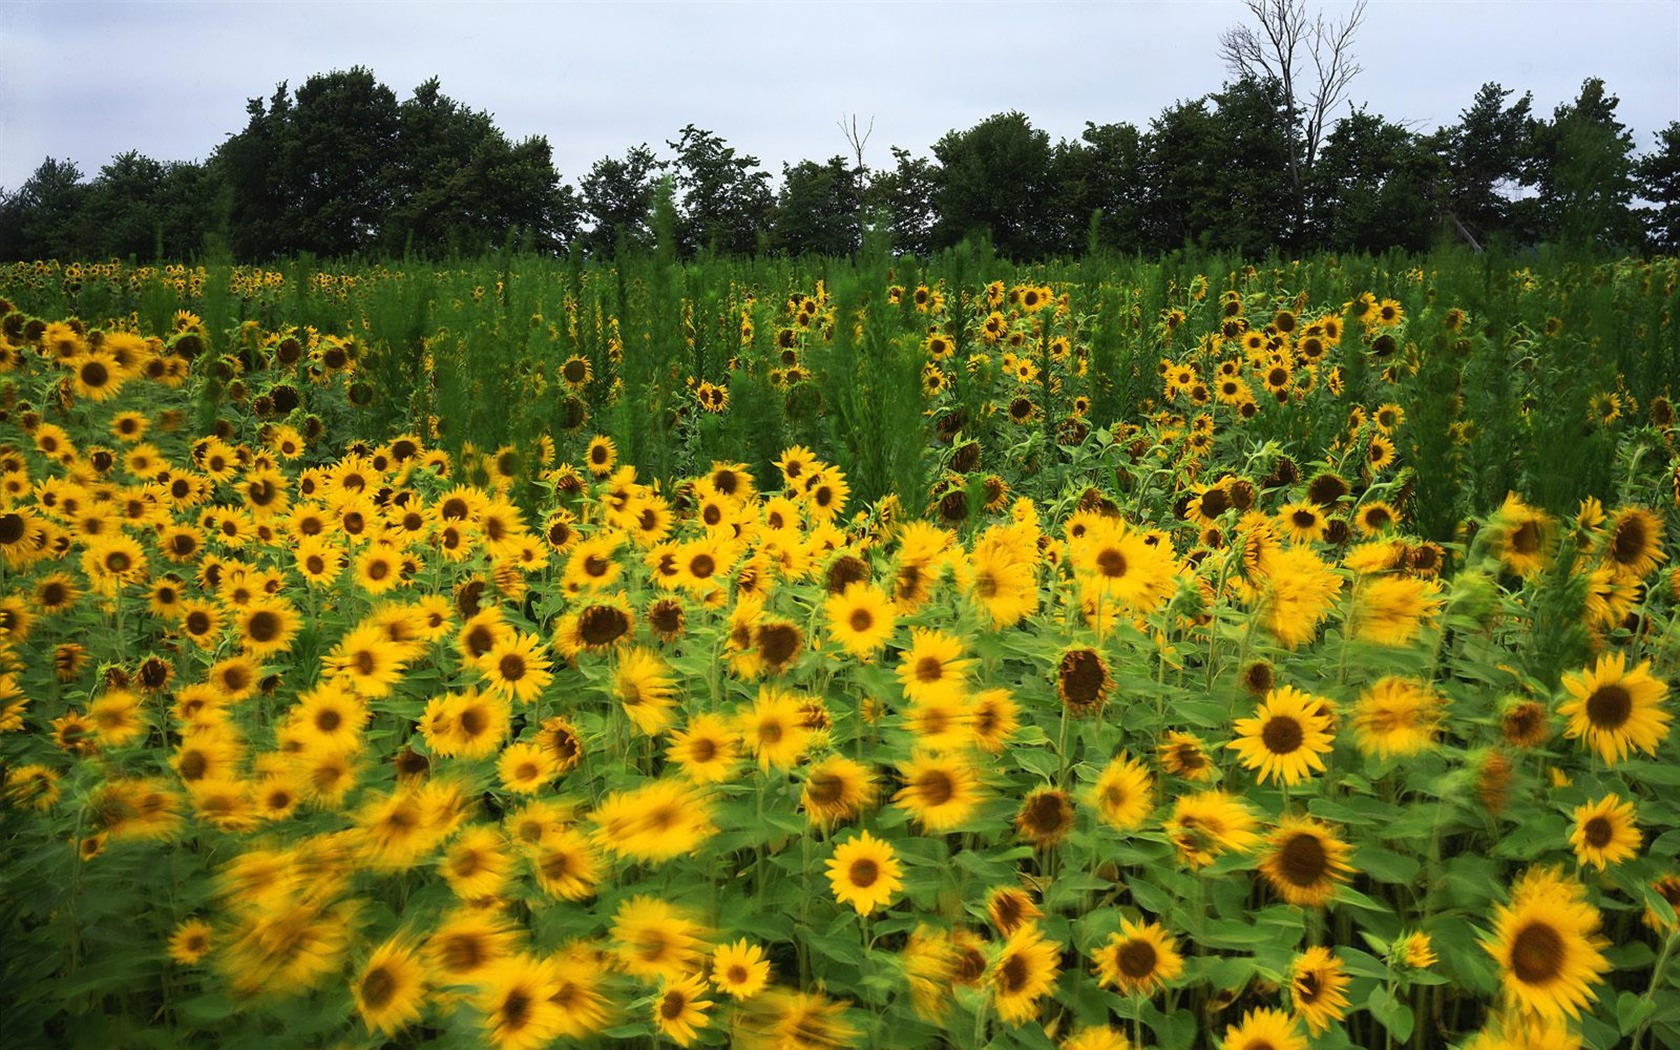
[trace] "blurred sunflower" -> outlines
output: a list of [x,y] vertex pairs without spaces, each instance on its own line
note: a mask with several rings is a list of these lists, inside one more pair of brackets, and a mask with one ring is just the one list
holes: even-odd
[[1340,958],[1322,945],[1308,948],[1295,958],[1290,967],[1289,978],[1290,999],[1296,1014],[1304,1018],[1312,1035],[1316,1038],[1345,1016],[1349,1006],[1346,991],[1351,981]]
[[1330,826],[1308,818],[1286,816],[1267,838],[1268,851],[1260,858],[1259,869],[1278,894],[1288,903],[1305,907],[1322,907],[1329,903],[1352,869],[1347,860],[1352,851]]
[[423,964],[415,943],[405,935],[398,935],[377,946],[352,985],[355,1008],[370,1034],[379,1033],[390,1038],[421,1017],[426,999]]
[[873,773],[870,768],[855,760],[841,755],[831,755],[812,765],[807,771],[801,789],[801,805],[812,825],[827,827],[853,820],[874,803],[876,792]]
[[959,826],[968,820],[982,797],[979,775],[968,759],[959,754],[932,755],[919,753],[898,766],[904,786],[894,796],[894,802],[911,816],[925,832],[943,832]]
[[1227,1026],[1222,1045],[1223,1050],[1308,1050],[1308,1040],[1299,1031],[1292,1016],[1275,1009],[1263,1008],[1247,1011],[1240,1024]]
[[1506,1000],[1525,1012],[1549,1020],[1576,1017],[1597,998],[1592,986],[1602,982],[1611,965],[1602,952],[1609,942],[1598,935],[1602,916],[1587,900],[1584,886],[1552,869],[1534,868],[1524,873],[1512,887],[1509,904],[1495,906],[1488,937],[1480,943],[1499,966],[1501,984]]
[[1007,1024],[1018,1026],[1038,1015],[1041,999],[1052,991],[1058,975],[1061,946],[1047,939],[1036,924],[1028,923],[1019,928],[1005,940],[990,970],[989,985],[997,1015]]

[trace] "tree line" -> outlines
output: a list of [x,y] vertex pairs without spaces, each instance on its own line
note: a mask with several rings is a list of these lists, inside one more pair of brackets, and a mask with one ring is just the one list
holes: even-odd
[[1190,246],[1255,255],[1270,252],[1425,250],[1443,241],[1517,248],[1547,243],[1615,251],[1680,251],[1680,121],[1670,123],[1643,154],[1616,115],[1618,99],[1595,77],[1549,116],[1535,113],[1531,95],[1486,83],[1451,125],[1426,134],[1357,107],[1331,119],[1335,84],[1304,87],[1235,32],[1225,40],[1233,78],[1217,91],[1169,106],[1145,126],[1088,123],[1077,139],[1054,141],[1020,112],[1001,113],[943,136],[923,156],[895,145],[888,165],[870,166],[855,122],[847,129],[851,155],[783,165],[779,179],[714,132],[687,125],[657,151],[644,143],[598,161],[572,185],[561,180],[546,137],[510,140],[488,115],[448,98],[433,77],[403,100],[365,68],[329,72],[247,103],[247,123],[202,162],[162,162],[131,151],[115,157],[89,180],[72,162],[49,158],[17,189],[0,192],[0,258],[186,260],[213,254],[255,263],[305,252],[331,258],[474,255],[515,241],[521,249],[605,258],[668,238],[679,254],[850,254],[869,228],[886,228],[897,251],[925,253],[984,235],[1000,255],[1020,261],[1100,250],[1153,254]]

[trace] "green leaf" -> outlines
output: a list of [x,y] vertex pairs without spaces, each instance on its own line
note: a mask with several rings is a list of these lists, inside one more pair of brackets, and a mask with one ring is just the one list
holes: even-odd
[[1375,879],[1385,883],[1409,885],[1414,883],[1421,867],[1419,860],[1379,847],[1366,845],[1356,849],[1351,861],[1354,870],[1365,872]]
[[1412,1009],[1391,994],[1387,987],[1379,985],[1374,987],[1367,1001],[1367,1006],[1374,1018],[1386,1028],[1396,1041],[1403,1043],[1409,1039],[1413,1029],[1415,1021]]
[[1616,1020],[1622,1035],[1631,1035],[1655,1010],[1655,1003],[1647,997],[1624,989],[1618,996],[1616,1007]]

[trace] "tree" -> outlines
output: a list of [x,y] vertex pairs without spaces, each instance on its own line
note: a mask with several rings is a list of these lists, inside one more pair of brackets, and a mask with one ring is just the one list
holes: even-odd
[[362,66],[312,77],[291,97],[282,82],[266,107],[260,99],[248,100],[248,126],[219,147],[215,159],[230,190],[229,222],[235,253],[243,258],[261,259],[305,250],[338,257],[371,248],[388,218],[393,203],[398,162],[398,104],[394,93]]
[[1438,222],[1426,193],[1438,170],[1437,160],[1423,149],[1418,137],[1405,127],[1359,109],[1337,122],[1327,137],[1313,172],[1310,196],[1314,203],[1312,242],[1331,249],[1380,253],[1392,247],[1418,252],[1429,248]]
[[759,234],[766,226],[775,202],[768,186],[769,174],[760,169],[758,157],[740,156],[717,135],[690,124],[681,129],[678,141],[666,143],[675,151],[675,160],[665,166],[674,173],[681,204],[678,234],[682,252],[689,255],[702,248],[713,253],[747,255],[757,250]]
[[1044,211],[1050,185],[1051,149],[1047,133],[1033,128],[1025,115],[1014,111],[987,118],[967,131],[946,133],[932,149],[939,166],[935,198],[939,217],[932,232],[935,247],[954,245],[974,233],[987,233],[999,254],[1017,260],[1044,254]]
[[426,253],[445,251],[480,252],[503,243],[512,231],[528,233],[527,248],[562,252],[576,235],[579,204],[569,187],[560,186],[548,140],[541,135],[512,144],[484,112],[470,110],[441,94],[436,77],[421,84],[399,108],[399,160],[393,174],[393,201],[381,239],[391,249],[405,248]]
[[1643,239],[1631,204],[1636,188],[1634,173],[1633,136],[1614,116],[1619,100],[1606,92],[1602,79],[1588,78],[1574,102],[1556,107],[1552,121],[1536,127],[1533,178],[1537,187],[1541,229],[1544,235],[1561,243],[1604,250],[1627,250]]
[[872,172],[865,190],[866,205],[886,223],[895,251],[923,255],[931,251],[933,230],[936,218],[935,195],[937,184],[937,170],[931,159],[914,157],[908,150],[895,146],[891,148],[895,167]]
[[0,249],[8,259],[71,259],[90,258],[97,250],[93,230],[82,208],[89,191],[75,162],[47,157],[15,193],[8,195],[0,206]]
[[131,150],[115,157],[103,167],[88,189],[82,208],[86,218],[98,232],[99,256],[153,260],[161,236],[160,217],[157,211],[157,195],[166,173],[162,164]]
[[1287,170],[1297,212],[1304,212],[1306,187],[1330,118],[1361,69],[1352,53],[1352,40],[1365,14],[1365,0],[1359,0],[1345,21],[1330,23],[1320,13],[1309,19],[1304,0],[1244,0],[1259,27],[1243,25],[1225,31],[1220,38],[1220,52],[1230,70],[1242,81],[1276,81],[1280,88],[1279,99],[1288,133]]
[[1514,93],[1492,82],[1482,85],[1470,107],[1461,112],[1459,122],[1428,137],[1427,146],[1441,162],[1440,174],[1430,193],[1436,209],[1457,236],[1477,250],[1493,235],[1524,237],[1512,212],[1511,195],[1529,176],[1534,124],[1531,114],[1532,94],[1527,94],[1511,105],[1505,101]]
[[1151,124],[1142,167],[1146,189],[1143,206],[1143,223],[1147,245],[1162,252],[1194,242],[1213,248],[1255,252],[1291,246],[1299,235],[1300,218],[1293,206],[1285,157],[1290,148],[1277,81],[1241,80],[1201,99],[1172,106]]
[[784,165],[782,185],[775,206],[772,241],[775,248],[793,255],[808,253],[833,256],[847,256],[857,251],[861,242],[860,217],[862,194],[859,172],[842,157],[836,155],[823,165],[805,160],[791,167]]
[[299,246],[329,256],[347,255],[369,247],[386,221],[395,194],[391,176],[395,169],[399,120],[396,95],[362,66],[348,71],[312,76],[296,93],[288,152],[283,155],[294,203],[292,210]]
[[1656,251],[1668,253],[1680,252],[1680,121],[1671,121],[1667,127],[1657,134],[1658,149],[1641,159],[1636,167],[1640,183],[1639,195],[1652,205],[1640,210],[1649,246]]
[[1193,242],[1216,223],[1218,203],[1215,170],[1222,161],[1216,123],[1205,98],[1173,104],[1152,120],[1145,141],[1146,149],[1142,167],[1145,185],[1142,228],[1146,247],[1155,251],[1169,251]]
[[1123,251],[1136,251],[1142,244],[1142,233],[1144,140],[1137,128],[1129,124],[1098,125],[1087,121],[1079,140],[1059,142],[1053,151],[1050,166],[1051,195],[1050,214],[1052,227],[1047,233],[1047,243],[1053,251],[1066,254],[1085,249],[1093,216],[1101,212],[1096,233],[1102,246]]
[[647,249],[654,243],[649,218],[656,187],[655,172],[660,168],[656,156],[645,143],[630,149],[622,160],[602,157],[580,181],[583,214],[591,226],[580,238],[587,251],[597,258],[611,257],[622,247],[633,251]]

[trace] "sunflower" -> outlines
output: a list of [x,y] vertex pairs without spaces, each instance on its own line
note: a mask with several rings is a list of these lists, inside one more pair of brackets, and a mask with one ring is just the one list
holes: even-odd
[[681,909],[664,901],[644,895],[637,895],[623,902],[614,913],[610,935],[617,958],[624,971],[634,977],[650,980],[679,980],[695,972],[705,955],[708,931]]
[[1114,988],[1122,994],[1150,995],[1183,974],[1184,964],[1174,938],[1158,923],[1134,923],[1122,918],[1120,932],[1110,933],[1107,942],[1092,951],[1100,986]]
[[401,572],[402,556],[397,550],[385,546],[379,541],[366,547],[355,559],[354,569],[357,586],[368,595],[384,594],[406,583]]
[[830,886],[837,902],[853,906],[860,915],[867,915],[889,904],[902,886],[902,869],[890,844],[875,838],[866,831],[837,845],[826,867]]
[[1571,697],[1559,707],[1559,714],[1568,719],[1565,737],[1582,737],[1610,766],[1620,762],[1635,749],[1651,755],[1667,736],[1672,715],[1660,706],[1667,692],[1667,685],[1649,674],[1650,661],[1643,662],[1630,672],[1626,670],[1626,655],[1620,652],[1601,656],[1592,669],[1564,674],[1562,683]]
[[1197,736],[1182,731],[1174,730],[1168,732],[1157,748],[1157,755],[1163,769],[1167,774],[1194,781],[1208,781],[1214,779],[1219,770],[1207,752],[1205,743]]
[[1349,630],[1357,638],[1380,645],[1397,648],[1408,646],[1432,623],[1446,603],[1439,583],[1434,580],[1403,576],[1385,576],[1361,581],[1354,592],[1353,606],[1349,613]]
[[1061,844],[1073,829],[1074,819],[1073,801],[1065,791],[1051,787],[1041,787],[1030,792],[1023,798],[1014,821],[1017,834],[1038,849],[1050,849]]
[[1238,752],[1246,768],[1257,770],[1260,781],[1280,781],[1289,787],[1309,777],[1312,770],[1325,771],[1322,755],[1332,750],[1334,740],[1323,698],[1304,693],[1290,685],[1270,690],[1253,718],[1237,719],[1234,725],[1238,738],[1225,746]]
[[918,753],[898,767],[905,786],[894,795],[894,803],[909,813],[925,832],[939,833],[960,826],[970,817],[982,797],[979,774],[968,760],[959,754],[934,755]]
[[1247,1011],[1240,1025],[1228,1025],[1222,1045],[1223,1050],[1308,1050],[1308,1040],[1299,1031],[1292,1016],[1275,1009],[1265,1008]]
[[168,954],[173,961],[187,966],[197,965],[211,952],[214,942],[214,933],[210,924],[200,919],[189,919],[178,925],[171,936],[168,947]]
[[1023,925],[1043,918],[1043,912],[1027,891],[1019,886],[1002,886],[993,889],[987,896],[986,911],[989,920],[1000,935],[1007,937]]
[[442,757],[483,758],[496,751],[507,733],[511,714],[508,698],[479,693],[475,688],[462,693],[451,693],[430,699],[420,720],[420,727],[430,753]]
[[1107,662],[1096,649],[1084,646],[1067,649],[1059,658],[1056,675],[1057,693],[1065,709],[1075,717],[1083,717],[1101,710],[1106,703],[1114,685]]
[[589,470],[596,478],[602,478],[612,473],[617,461],[618,452],[615,443],[608,437],[597,435],[589,442],[586,453],[586,462]]
[[1131,1042],[1122,1032],[1110,1025],[1080,1027],[1057,1046],[1059,1050],[1137,1050]]
[[423,965],[415,943],[404,935],[398,935],[382,944],[371,954],[360,975],[351,985],[356,1009],[370,1034],[377,1032],[390,1038],[421,1017],[426,998]]
[[536,1050],[551,1043],[562,1031],[563,1023],[559,1007],[547,998],[553,982],[553,965],[548,961],[521,953],[511,955],[494,963],[480,981],[474,1003],[482,1014],[486,1040],[498,1050]]
[[661,863],[695,850],[716,831],[705,794],[684,779],[666,777],[632,790],[610,794],[590,813],[588,819],[597,827],[592,841],[617,855],[648,863]]
[[1266,841],[1270,849],[1260,860],[1259,869],[1280,896],[1290,904],[1306,907],[1321,907],[1328,903],[1352,870],[1347,861],[1352,849],[1339,838],[1333,828],[1311,819],[1286,815]]
[[903,685],[905,696],[913,702],[950,698],[960,695],[968,670],[978,662],[964,656],[964,647],[960,638],[932,628],[913,628],[911,632],[911,647],[901,655],[897,675]]
[[1222,791],[1208,791],[1178,797],[1164,829],[1176,847],[1182,862],[1193,868],[1205,867],[1221,854],[1233,851],[1245,851],[1259,842],[1256,819],[1242,801]]
[[707,991],[705,979],[699,973],[678,979],[666,979],[653,1001],[653,1019],[658,1030],[680,1047],[690,1047],[700,1031],[711,1024],[707,1013],[714,1005],[711,1000],[704,998]]
[[1091,791],[1091,798],[1102,821],[1118,831],[1131,831],[1143,826],[1153,809],[1153,783],[1147,767],[1123,754],[1112,759],[1100,774]]
[[[958,562],[959,575],[969,593],[985,609],[994,630],[1010,627],[1038,610],[1040,600],[1036,570],[1038,561],[1037,530],[1031,526],[1007,525],[988,528],[976,542],[969,557]],[[1000,496],[995,507],[988,502],[988,509],[1001,509],[1003,502]]]
[[1290,968],[1290,996],[1296,1014],[1304,1018],[1313,1036],[1318,1036],[1344,1017],[1349,1005],[1346,990],[1351,981],[1341,960],[1324,946],[1312,946],[1296,957]]
[[802,697],[775,686],[761,686],[753,707],[738,714],[740,735],[757,759],[761,769],[768,770],[773,767],[785,771],[793,767],[811,740],[811,731],[804,723]]
[[672,733],[666,754],[682,771],[684,776],[698,784],[719,783],[729,779],[737,762],[740,737],[723,715],[707,713],[693,717],[685,728]]
[[657,736],[666,731],[674,720],[673,710],[676,704],[676,682],[666,664],[658,655],[647,649],[636,647],[628,650],[621,656],[613,673],[612,685],[614,694],[638,731],[649,736]]
[[[106,746],[120,748],[135,740],[147,728],[140,705],[140,697],[130,690],[119,688],[109,690],[89,705],[87,713],[101,742]],[[0,695],[7,690],[0,689]]]
[[876,790],[873,773],[870,768],[855,760],[841,755],[831,755],[812,765],[807,771],[801,791],[801,804],[811,824],[827,827],[853,820],[874,803]]
[[1601,871],[1609,864],[1617,864],[1637,856],[1643,837],[1635,822],[1635,810],[1632,803],[1622,800],[1612,793],[1596,801],[1579,806],[1573,812],[1575,824],[1570,841],[1582,866],[1591,864]]
[[1611,518],[1603,551],[1603,558],[1618,576],[1637,580],[1647,577],[1668,556],[1662,549],[1662,521],[1656,514],[1643,508],[1633,507],[1620,510]]
[[1019,707],[1006,688],[985,689],[974,696],[969,712],[968,728],[975,746],[993,755],[1001,754],[1009,739],[1019,726]]
[[501,752],[497,764],[498,776],[502,787],[506,790],[522,794],[535,794],[556,775],[553,761],[548,752],[534,742],[521,741],[507,745]]
[[354,629],[342,639],[332,652],[323,658],[329,674],[341,679],[363,697],[376,698],[388,695],[403,673],[404,665],[414,652],[414,647],[393,644],[384,630],[376,625],[366,625]]
[[1276,514],[1277,529],[1293,543],[1312,543],[1324,540],[1328,532],[1328,522],[1320,508],[1308,499],[1282,506]]
[[313,750],[328,750],[348,754],[357,751],[361,745],[361,732],[372,715],[367,705],[353,692],[334,681],[324,681],[299,696],[297,705],[288,713],[287,724],[300,730],[305,746]]
[[495,825],[475,825],[456,836],[437,866],[453,893],[463,900],[491,900],[502,892],[512,874],[514,859],[507,849],[507,839]]
[[136,540],[120,532],[110,536],[98,538],[89,543],[81,559],[81,565],[91,584],[103,593],[112,593],[122,585],[144,582],[147,574],[147,560],[143,549]]
[[1397,676],[1388,676],[1381,679],[1363,694],[1355,705],[1352,720],[1356,743],[1362,753],[1383,758],[1415,755],[1432,747],[1443,716],[1441,698],[1423,683]]
[[525,703],[533,702],[552,681],[551,663],[538,650],[543,643],[536,634],[518,633],[501,639],[478,660],[478,668],[485,676],[489,693]]
[[569,389],[575,392],[582,390],[593,378],[593,367],[589,359],[575,354],[568,357],[559,368],[559,376]]
[[990,971],[990,987],[999,1017],[1008,1024],[1016,1026],[1035,1017],[1039,1010],[1039,1000],[1052,991],[1058,975],[1061,946],[1046,939],[1036,924],[1028,923],[1018,929],[1006,939]]
[[868,581],[855,581],[846,585],[840,593],[831,595],[824,604],[829,637],[839,643],[846,652],[861,659],[867,659],[890,640],[895,628],[897,612],[892,601],[881,588]]
[[548,1000],[561,1012],[561,1035],[567,1039],[582,1041],[594,1036],[607,1026],[610,1016],[610,1001],[603,986],[606,980],[607,960],[605,954],[590,942],[573,942],[550,959],[553,968]]
[[299,629],[298,613],[289,602],[279,597],[266,597],[254,600],[240,609],[235,618],[244,653],[254,659],[259,659],[270,654],[287,652]]
[[750,999],[764,988],[768,982],[771,968],[762,946],[750,943],[743,938],[733,943],[720,945],[713,953],[711,967],[711,981],[721,991],[738,1000]]
[[1609,942],[1597,935],[1602,921],[1598,909],[1587,901],[1585,887],[1552,869],[1534,868],[1525,873],[1512,888],[1509,904],[1495,906],[1489,938],[1481,942],[1498,964],[1505,998],[1524,1012],[1549,1020],[1576,1017],[1597,998],[1591,986],[1602,982],[1611,965],[1602,952]]
[[1557,526],[1555,520],[1543,511],[1529,507],[1513,493],[1508,495],[1500,509],[1488,522],[1485,532],[1490,537],[1491,549],[1507,570],[1518,576],[1532,577],[1550,564],[1554,551]]
[[1079,536],[1070,535],[1071,562],[1084,593],[1095,600],[1115,604],[1138,615],[1146,615],[1156,610],[1170,598],[1176,585],[1176,571],[1170,545],[1152,543],[1146,534],[1130,528],[1117,519],[1095,518]]
[[558,899],[576,902],[585,901],[595,896],[601,865],[599,856],[585,834],[573,827],[544,834],[538,843],[530,849],[531,866],[538,886],[545,894]]

